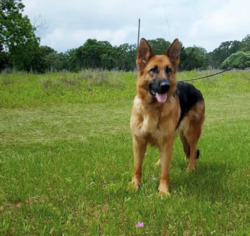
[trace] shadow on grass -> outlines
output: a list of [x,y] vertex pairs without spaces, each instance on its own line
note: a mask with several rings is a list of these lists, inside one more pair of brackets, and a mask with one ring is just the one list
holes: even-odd
[[171,172],[172,176],[171,181],[171,187],[172,191],[176,194],[182,194],[195,197],[201,200],[212,201],[222,201],[228,199],[230,195],[235,195],[235,194],[229,186],[230,181],[231,177],[231,173],[236,169],[228,163],[218,162],[198,162],[196,170],[188,174],[185,170],[187,162],[182,161],[184,162],[179,164],[180,170],[175,173],[174,167]]

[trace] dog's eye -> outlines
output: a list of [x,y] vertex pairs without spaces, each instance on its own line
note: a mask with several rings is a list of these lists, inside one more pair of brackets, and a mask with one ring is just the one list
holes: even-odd
[[156,66],[152,68],[148,71],[152,74],[158,73],[158,67]]
[[170,74],[172,70],[171,69],[168,65],[166,68],[166,73],[169,74]]

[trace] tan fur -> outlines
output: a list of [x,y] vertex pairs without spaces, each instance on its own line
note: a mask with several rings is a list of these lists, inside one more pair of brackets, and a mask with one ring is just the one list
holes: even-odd
[[[137,189],[141,182],[142,168],[142,164],[146,150],[147,143],[157,147],[160,152],[160,159],[156,164],[161,165],[161,171],[159,189],[159,194],[169,194],[169,172],[173,149],[173,143],[177,132],[179,132],[182,140],[185,153],[189,160],[187,171],[195,170],[196,160],[197,144],[200,137],[205,116],[204,111],[205,107],[204,102],[196,103],[186,115],[179,126],[178,130],[176,129],[180,116],[181,112],[178,99],[172,95],[175,91],[177,82],[175,77],[179,61],[180,49],[180,43],[176,39],[164,55],[155,55],[146,40],[142,39],[138,51],[137,66],[138,64],[137,94],[134,100],[131,115],[130,125],[133,136],[134,170],[132,180],[133,187]],[[168,100],[164,103],[159,103],[153,100],[151,95],[146,88],[150,81],[166,77],[166,66],[170,67],[172,71],[171,75],[169,79],[170,85],[170,89],[167,94]],[[155,74],[150,73],[150,69],[155,66],[159,67],[159,73]]]

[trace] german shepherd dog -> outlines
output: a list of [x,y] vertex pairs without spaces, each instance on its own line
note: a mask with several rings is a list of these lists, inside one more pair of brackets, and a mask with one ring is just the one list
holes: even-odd
[[176,38],[164,55],[155,55],[147,41],[141,38],[138,50],[137,61],[138,68],[137,89],[137,94],[133,102],[133,105],[130,122],[133,138],[134,170],[132,180],[132,184],[135,189],[138,189],[140,185],[142,172],[142,165],[146,150],[147,144],[158,147],[160,154],[160,160],[155,164],[161,166],[160,182],[158,191],[160,195],[169,195],[169,178],[170,164],[172,156],[174,139],[177,133],[179,133],[183,146],[185,154],[189,161],[187,171],[191,171],[195,169],[197,160],[199,156],[199,151],[197,148],[198,141],[200,137],[205,117],[205,105],[203,97],[200,91],[190,84],[182,82],[177,82],[175,75],[176,75],[181,49],[180,41]]

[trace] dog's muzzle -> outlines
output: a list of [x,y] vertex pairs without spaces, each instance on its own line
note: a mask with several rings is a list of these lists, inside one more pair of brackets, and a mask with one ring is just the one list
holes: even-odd
[[158,93],[159,94],[164,94],[168,92],[170,88],[170,84],[169,81],[164,79],[165,80],[159,80],[151,82],[148,85],[148,89],[152,96],[154,96]]
[[148,89],[150,93],[157,101],[161,103],[165,103],[167,99],[167,92],[168,92],[170,88],[170,84],[168,80],[164,79],[162,80],[157,80],[153,81],[148,84]]

